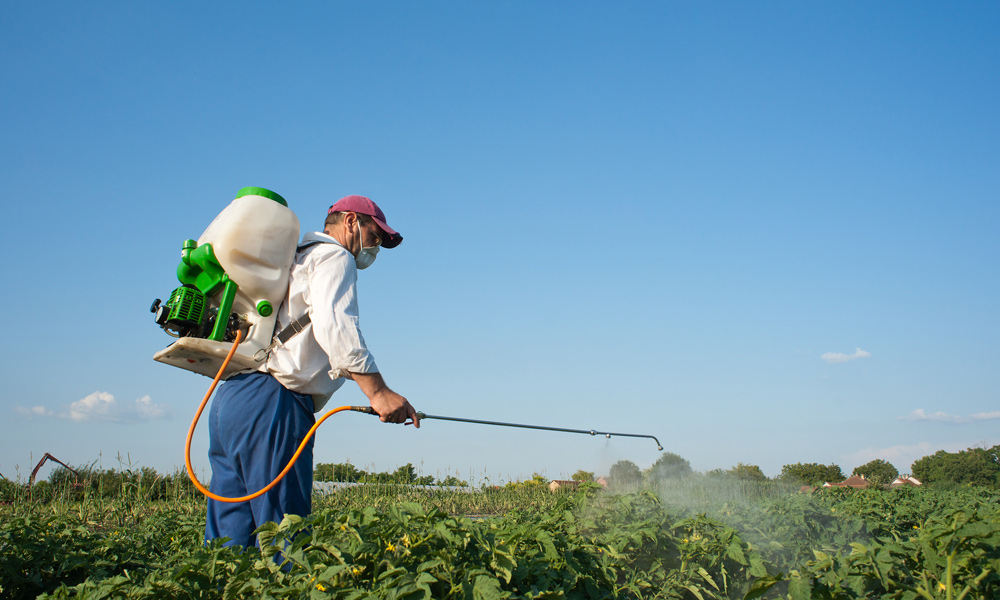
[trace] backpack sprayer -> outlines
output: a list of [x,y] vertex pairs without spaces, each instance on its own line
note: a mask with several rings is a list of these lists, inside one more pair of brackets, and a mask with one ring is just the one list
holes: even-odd
[[153,355],[155,360],[210,377],[215,376],[239,330],[243,340],[227,365],[224,380],[240,372],[257,370],[263,363],[273,336],[277,317],[276,311],[287,293],[289,275],[299,236],[299,221],[281,196],[265,188],[248,187],[240,189],[235,200],[216,217],[198,240],[183,241],[177,276],[182,285],[174,290],[165,304],[156,298],[150,309],[155,315],[155,322],[178,341]]
[[[191,423],[185,445],[186,471],[197,489],[210,498],[223,502],[245,502],[264,494],[284,478],[318,428],[326,419],[339,412],[350,411],[378,415],[371,407],[343,406],[330,410],[313,425],[282,472],[269,484],[253,494],[236,498],[219,496],[209,491],[196,477],[190,459],[190,449],[196,425],[218,383],[238,373],[256,370],[263,364],[275,334],[276,320],[275,308],[280,306],[287,292],[289,275],[299,236],[299,221],[280,195],[264,188],[246,187],[238,192],[235,200],[216,217],[198,240],[184,240],[177,275],[181,285],[174,290],[165,304],[157,298],[150,308],[156,323],[177,340],[154,355],[154,360],[214,378]],[[419,419],[431,419],[582,434],[654,439],[660,452],[664,449],[655,436],[550,427],[432,415],[417,413]]]

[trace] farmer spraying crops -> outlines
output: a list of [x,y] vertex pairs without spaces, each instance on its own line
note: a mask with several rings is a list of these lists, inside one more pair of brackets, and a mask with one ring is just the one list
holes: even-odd
[[[388,388],[360,332],[357,293],[357,271],[371,266],[380,248],[395,248],[403,237],[387,225],[383,211],[369,198],[353,195],[342,198],[329,208],[323,232],[307,233],[299,245],[292,265],[287,296],[278,310],[277,341],[271,345],[266,361],[258,370],[229,377],[214,399],[210,415],[210,461],[212,472],[210,491],[219,496],[239,497],[262,488],[278,476],[316,421],[315,416],[347,378],[355,381],[383,422],[403,423],[409,420],[419,428],[419,416],[407,399]],[[313,442],[311,438],[291,470],[272,490],[248,502],[228,503],[209,498],[205,540],[227,537],[227,545],[249,546],[256,543],[253,531],[267,521],[281,521],[285,513],[305,516],[311,512]]]
[[[311,512],[313,434],[332,415],[348,410],[376,415],[384,422],[418,424],[427,419],[580,434],[650,438],[663,450],[656,436],[525,424],[418,413],[404,397],[388,389],[360,333],[356,270],[371,266],[380,248],[394,248],[403,237],[388,226],[383,212],[369,198],[348,195],[329,208],[323,232],[307,233],[299,244],[299,221],[282,196],[266,188],[244,187],[197,240],[184,240],[176,277],[182,285],[172,291],[166,303],[157,298],[150,308],[156,324],[177,340],[153,356],[160,362],[214,378],[190,425],[185,446],[185,462],[191,483],[209,498],[205,540],[228,538],[228,545],[247,546],[258,543],[252,532],[267,521],[280,521],[285,514],[306,515]],[[196,478],[190,456],[195,428],[219,381],[226,382],[215,397],[209,419],[212,478],[209,489]],[[345,379],[353,379],[369,399],[370,406],[339,406],[315,418]]]

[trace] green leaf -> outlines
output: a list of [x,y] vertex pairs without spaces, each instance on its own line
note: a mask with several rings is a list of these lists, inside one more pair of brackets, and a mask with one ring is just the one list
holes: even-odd
[[443,559],[439,558],[433,558],[435,559],[428,560],[421,563],[417,566],[416,570],[418,573],[428,571],[435,569],[440,566],[448,564]]
[[741,565],[747,565],[747,560],[738,540],[734,540],[729,546],[727,550],[727,556],[731,558]]
[[435,583],[439,580],[435,576],[427,572],[423,572],[418,574],[416,581],[419,584],[426,584]]
[[493,576],[479,575],[472,582],[472,598],[475,600],[500,600],[510,595],[504,593],[498,580]]
[[792,577],[789,579],[788,592],[792,600],[811,600],[811,594],[812,588],[810,579],[797,574],[798,573],[793,573]]
[[707,582],[714,588],[717,590],[720,590],[717,584],[708,572],[704,567],[699,567],[697,573]]
[[783,574],[779,573],[773,576],[771,576],[758,578],[751,586],[743,600],[753,600],[763,595],[775,585],[784,580]]
[[704,600],[704,598],[700,591],[697,587],[690,585],[683,586],[689,591],[699,600]]
[[517,566],[517,562],[508,554],[497,550],[493,555],[490,565],[498,575],[502,576],[504,582],[509,584],[514,570]]

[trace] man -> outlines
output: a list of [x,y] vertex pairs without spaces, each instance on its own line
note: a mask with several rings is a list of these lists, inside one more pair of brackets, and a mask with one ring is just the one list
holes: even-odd
[[[324,231],[307,233],[298,248],[291,270],[288,294],[279,310],[277,331],[292,335],[273,349],[261,370],[232,377],[220,387],[210,410],[210,462],[212,469],[211,492],[226,497],[240,497],[256,492],[270,483],[284,468],[315,421],[314,412],[319,412],[347,378],[356,382],[384,423],[404,423],[408,419],[419,428],[418,415],[407,399],[388,388],[360,332],[356,285],[358,270],[370,266],[380,248],[395,248],[403,237],[387,225],[383,211],[369,198],[353,195],[342,198],[329,208]],[[205,540],[228,537],[227,545],[249,546],[257,542],[252,532],[266,521],[280,521],[286,513],[307,516],[311,511],[313,445],[311,438],[291,471],[271,491],[246,503],[224,503],[209,499]]]

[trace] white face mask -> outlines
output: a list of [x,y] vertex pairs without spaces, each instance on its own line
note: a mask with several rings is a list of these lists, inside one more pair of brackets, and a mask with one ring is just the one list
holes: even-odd
[[362,246],[356,257],[355,255],[357,269],[362,270],[369,267],[374,263],[377,254],[379,250],[379,246],[367,247],[363,246],[363,235],[361,230],[360,223],[358,223],[358,234],[361,236],[359,242]]
[[362,270],[367,268],[373,264],[376,258],[376,256],[379,250],[379,246],[372,247],[362,247],[357,256],[355,257],[357,269]]

